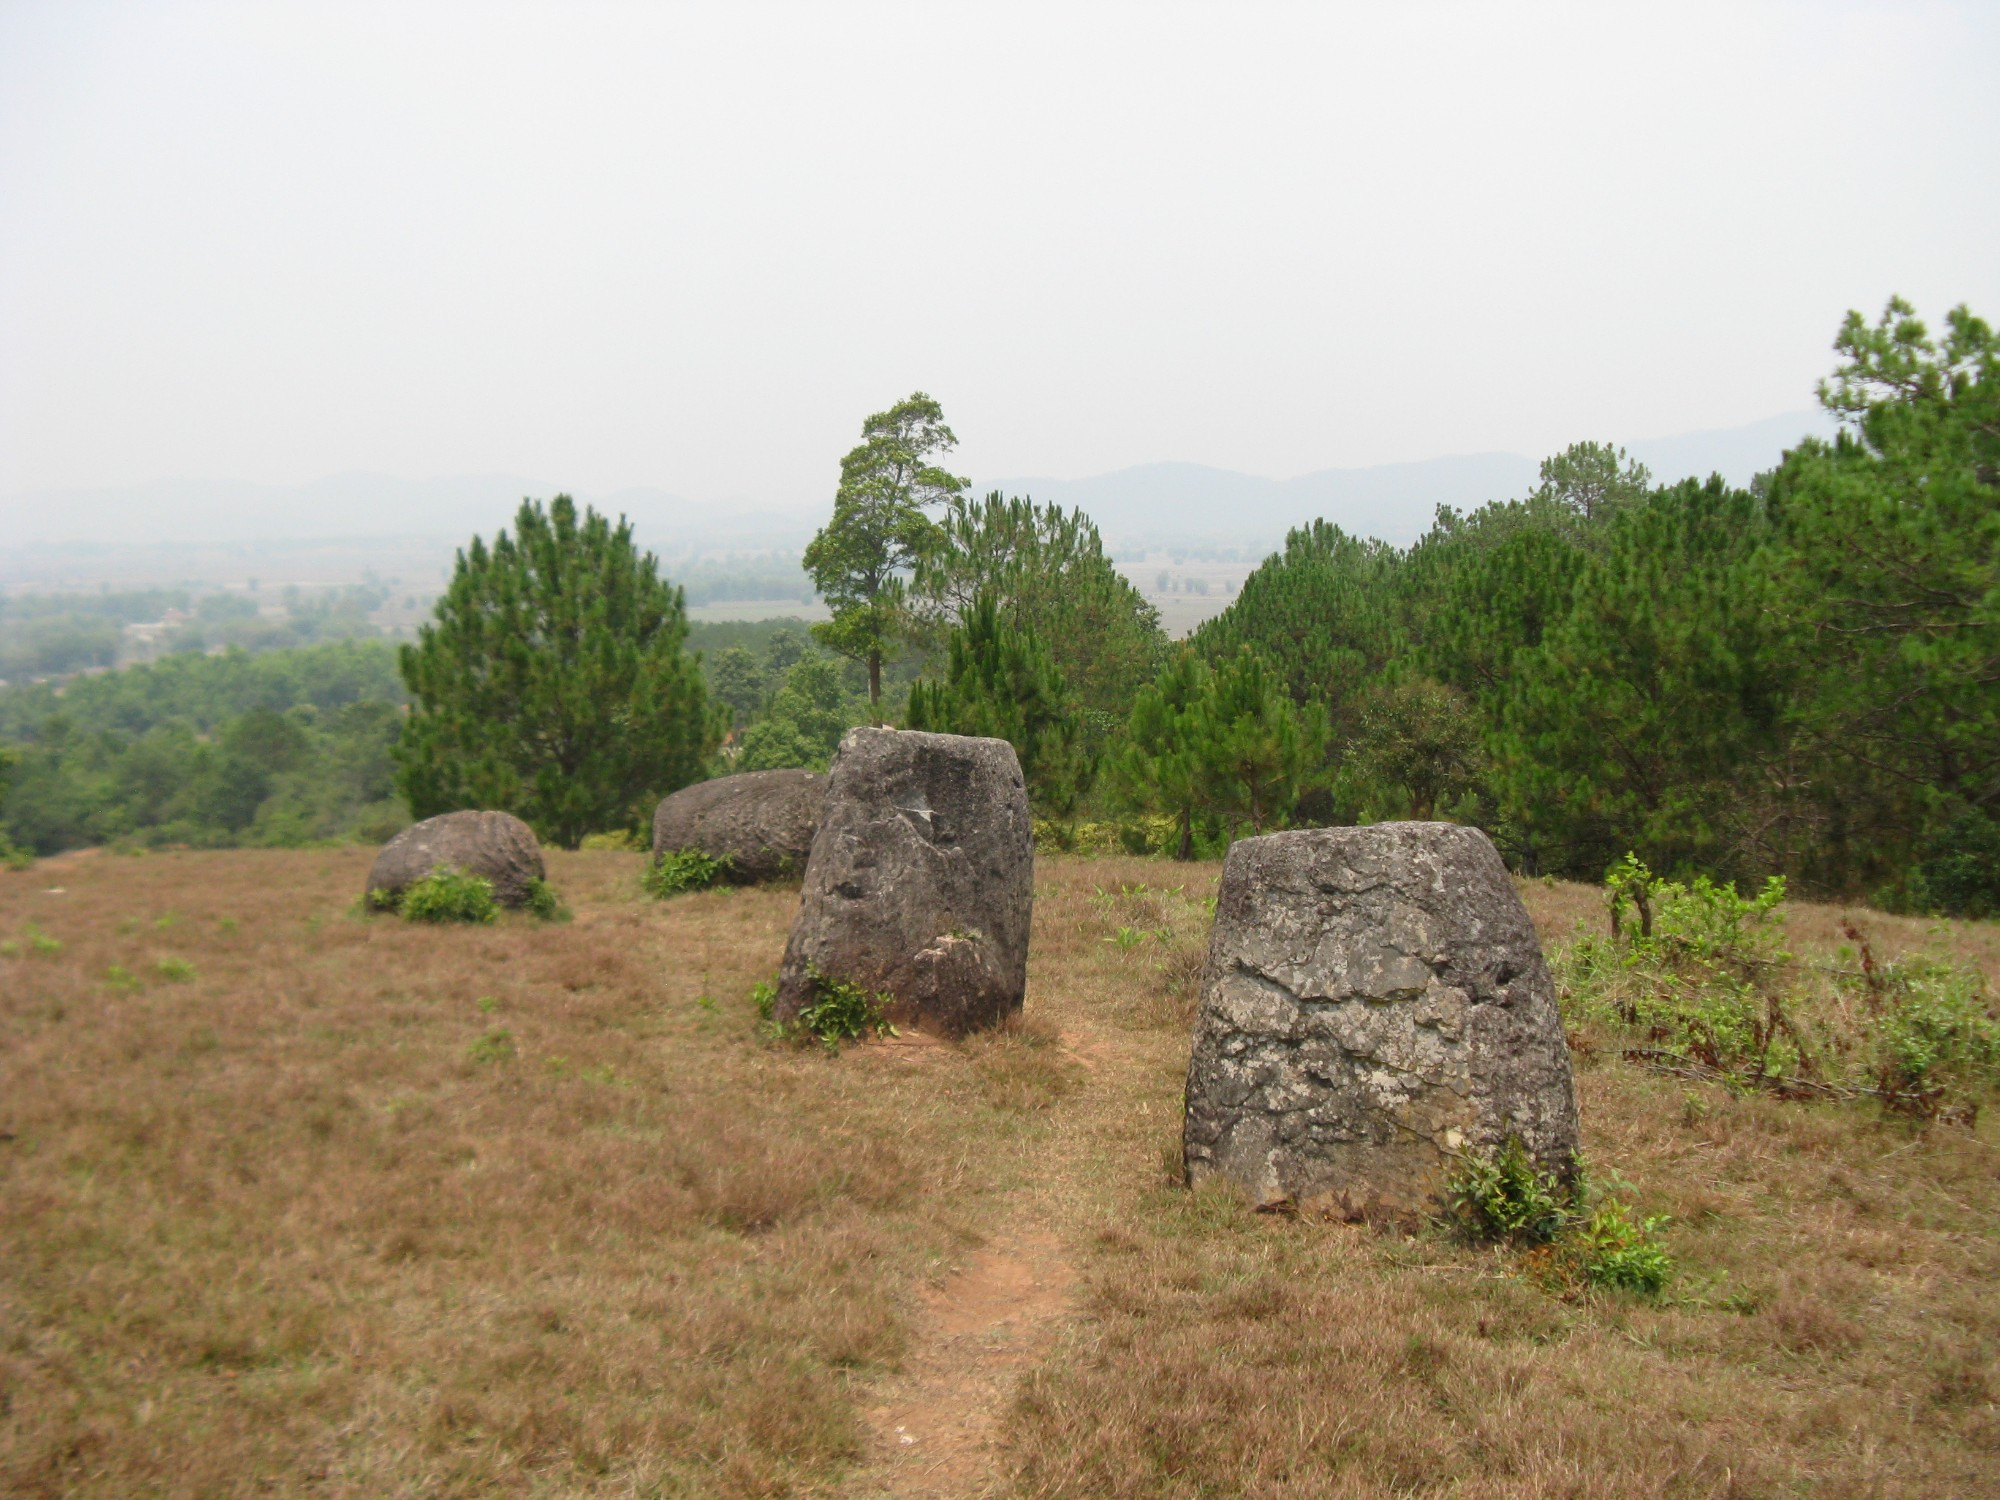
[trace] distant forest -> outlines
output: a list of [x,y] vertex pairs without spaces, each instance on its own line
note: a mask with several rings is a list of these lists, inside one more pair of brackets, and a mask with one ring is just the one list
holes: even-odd
[[[827,599],[832,621],[675,626],[702,665],[683,706],[705,773],[827,764],[845,729],[869,720],[1004,736],[1017,745],[1046,845],[1206,855],[1246,832],[1300,825],[1439,816],[1486,828],[1518,871],[1596,880],[1627,852],[1659,871],[1747,882],[1782,873],[1801,889],[1919,911],[2000,912],[2000,352],[1987,324],[1959,309],[1935,338],[1902,303],[1871,322],[1850,314],[1821,401],[1844,425],[1835,441],[1807,440],[1743,490],[1716,480],[1661,486],[1619,450],[1585,442],[1547,460],[1531,494],[1462,511],[1444,507],[1419,542],[1400,550],[1316,520],[1299,528],[1185,644],[1167,641],[1152,608],[1112,566],[1088,517],[999,495],[974,499],[937,464],[955,441],[927,396],[868,419],[828,526],[805,556],[809,585],[774,560],[770,581]],[[281,843],[385,835],[412,812],[398,791],[410,667],[379,642],[173,657],[112,675],[0,691],[0,738],[10,759],[0,835],[36,854],[87,843]],[[663,785],[604,810],[603,829],[641,827]],[[0,640],[26,640],[37,616],[13,600]],[[97,638],[140,605],[105,601]]]

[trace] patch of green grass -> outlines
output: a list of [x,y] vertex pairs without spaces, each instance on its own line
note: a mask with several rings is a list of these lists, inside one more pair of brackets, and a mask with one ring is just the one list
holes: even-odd
[[482,1035],[469,1046],[467,1054],[469,1060],[476,1064],[502,1064],[514,1061],[518,1056],[518,1049],[510,1030],[502,1028]]
[[176,956],[169,956],[159,959],[154,966],[154,970],[162,979],[172,983],[190,982],[197,977],[197,972],[193,964],[186,959]]

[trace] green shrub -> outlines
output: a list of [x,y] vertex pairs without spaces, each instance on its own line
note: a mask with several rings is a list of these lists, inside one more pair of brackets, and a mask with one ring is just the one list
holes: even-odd
[[714,886],[727,876],[730,867],[727,859],[711,857],[696,849],[666,850],[646,869],[641,878],[643,887],[650,894],[659,899]]
[[1662,1216],[1635,1220],[1622,1199],[1593,1188],[1580,1168],[1572,1185],[1538,1168],[1517,1138],[1510,1138],[1497,1154],[1463,1158],[1447,1189],[1450,1219],[1467,1238],[1530,1246],[1525,1268],[1539,1279],[1562,1286],[1610,1287],[1654,1296],[1672,1279],[1673,1261],[1658,1237],[1668,1221]]
[[1037,852],[1165,857],[1177,849],[1179,833],[1177,821],[1167,816],[1143,815],[1115,821],[1064,821],[1037,817],[1031,826]]
[[1629,854],[1607,876],[1613,933],[1581,936],[1555,955],[1560,998],[1567,1022],[1596,1022],[1622,1029],[1632,1038],[1630,1055],[1697,1076],[1718,1075],[1730,1084],[1760,1086],[1792,1098],[1874,1095],[1892,1112],[1968,1124],[1976,1120],[1979,1091],[2000,1085],[2000,1027],[1980,972],[1925,957],[1880,963],[1852,921],[1838,963],[1803,964],[1782,947],[1784,882],[1774,877],[1751,899],[1701,877],[1686,885],[1657,879]]
[[807,971],[813,994],[790,1023],[776,1023],[772,1018],[776,997],[775,987],[760,983],[752,992],[761,1018],[776,1039],[817,1040],[830,1051],[837,1051],[843,1042],[861,1040],[870,1035],[897,1035],[884,1010],[888,996],[870,992],[858,985],[836,980],[809,965]]
[[1958,1114],[1970,1111],[1966,1096],[1975,1086],[2000,1084],[2000,1024],[1989,1011],[1982,978],[1976,971],[1931,960],[1913,960],[1881,968],[1874,993],[1881,1008],[1874,1019],[1875,1083],[1886,1105],[1894,1111],[1931,1118],[1957,1105]]
[[498,910],[491,882],[484,878],[464,873],[447,866],[439,868],[409,886],[402,892],[399,908],[405,920],[432,923],[491,923],[497,920]]
[[1909,882],[1911,903],[1919,909],[1951,917],[1986,918],[2000,915],[2000,825],[1975,809],[1966,809],[1926,846],[1926,856],[1917,866]]
[[163,979],[169,982],[189,982],[197,977],[197,970],[188,960],[178,957],[170,956],[157,961],[154,967],[157,974]]
[[1635,1221],[1625,1203],[1608,1198],[1572,1231],[1564,1248],[1581,1279],[1592,1285],[1615,1288],[1655,1296],[1673,1276],[1673,1260],[1657,1237],[1668,1221],[1663,1215]]
[[1774,875],[1751,899],[1703,875],[1686,884],[1659,879],[1629,853],[1606,874],[1612,935],[1579,937],[1561,956],[1562,987],[1584,1016],[1626,1026],[1706,1067],[1752,1079],[1788,1074],[1811,1064],[1812,1055],[1786,1004],[1783,983],[1793,956],[1780,947],[1785,881]]
[[1541,1244],[1553,1240],[1570,1220],[1575,1195],[1550,1174],[1541,1171],[1517,1138],[1510,1138],[1500,1151],[1490,1156],[1470,1155],[1464,1158],[1447,1187],[1447,1202],[1461,1229],[1474,1239],[1496,1239]]
[[536,917],[549,921],[569,920],[571,914],[551,885],[539,877],[531,877],[527,883],[526,909]]

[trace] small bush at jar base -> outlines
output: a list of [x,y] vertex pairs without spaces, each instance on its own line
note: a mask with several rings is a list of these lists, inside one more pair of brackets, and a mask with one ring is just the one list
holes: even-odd
[[434,923],[491,923],[497,920],[498,908],[490,881],[446,867],[442,867],[404,889],[398,909],[407,921]]
[[1586,1201],[1595,1196],[1579,1172],[1574,1187],[1539,1169],[1515,1137],[1496,1154],[1466,1157],[1447,1189],[1452,1220],[1469,1238],[1532,1245],[1525,1262],[1534,1277],[1559,1287],[1615,1288],[1651,1296],[1661,1291],[1674,1274],[1673,1260],[1657,1237],[1668,1221],[1662,1216],[1635,1220],[1626,1204],[1607,1194],[1586,1211]]
[[557,892],[541,877],[531,877],[527,883],[526,909],[535,916],[545,921],[556,921],[567,920],[571,914],[563,904]]
[[1548,1243],[1560,1233],[1570,1217],[1573,1197],[1554,1177],[1541,1171],[1517,1138],[1510,1138],[1499,1153],[1465,1158],[1447,1188],[1447,1199],[1454,1217],[1473,1238]]
[[896,1035],[896,1030],[883,1013],[887,996],[871,992],[858,985],[831,978],[812,966],[807,968],[813,994],[789,1025],[770,1021],[777,993],[771,986],[761,984],[752,992],[762,1016],[778,1039],[814,1039],[836,1052],[842,1042],[860,1040],[870,1035]]
[[641,878],[644,889],[655,898],[664,899],[686,892],[708,888],[722,880],[728,874],[728,860],[709,856],[697,849],[663,850],[659,859],[649,866]]

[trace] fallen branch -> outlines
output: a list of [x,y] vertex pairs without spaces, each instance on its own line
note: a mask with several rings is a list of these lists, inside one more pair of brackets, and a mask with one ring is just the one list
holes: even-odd
[[1653,1071],[1697,1081],[1754,1086],[1782,1095],[1810,1095],[1848,1101],[1863,1098],[1884,1099],[1890,1097],[1886,1091],[1874,1087],[1834,1085],[1819,1081],[1776,1074],[1747,1074],[1714,1067],[1670,1050],[1653,1048],[1627,1048],[1621,1054],[1626,1060],[1637,1062]]

